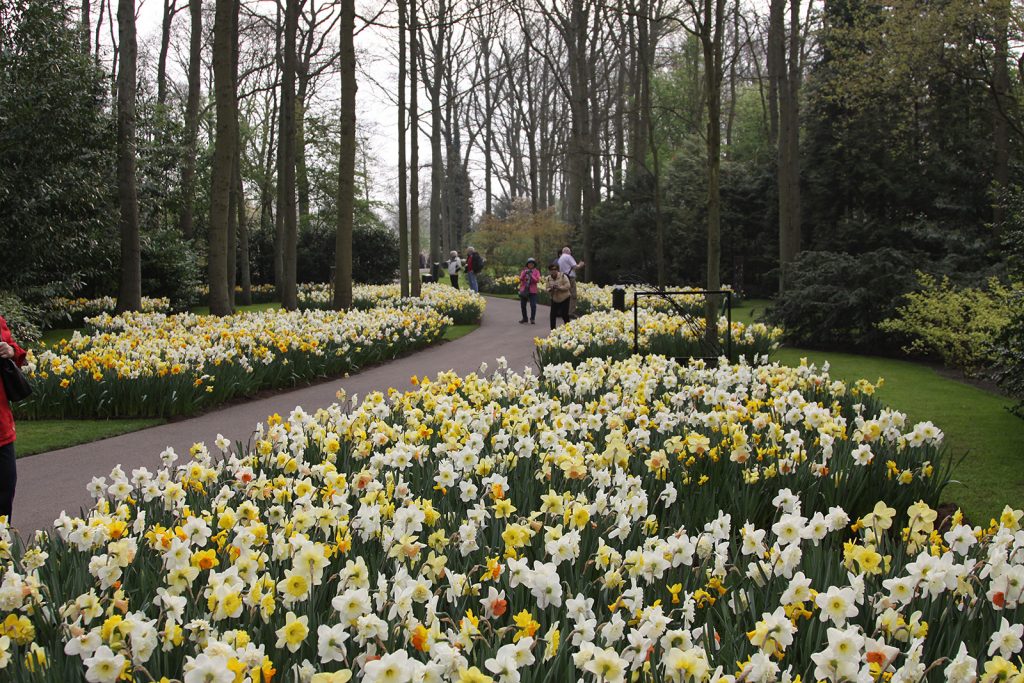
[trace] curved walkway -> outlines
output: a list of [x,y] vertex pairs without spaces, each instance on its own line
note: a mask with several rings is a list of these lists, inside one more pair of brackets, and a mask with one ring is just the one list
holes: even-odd
[[510,368],[519,371],[528,366],[536,369],[533,338],[548,334],[548,308],[539,307],[537,325],[519,325],[519,302],[489,296],[481,327],[456,341],[434,346],[402,358],[369,368],[351,376],[215,410],[199,416],[91,443],[23,458],[18,461],[18,485],[14,508],[14,525],[26,539],[36,530],[50,528],[63,509],[72,515],[92,505],[86,487],[93,476],[106,476],[118,463],[129,477],[133,468],[144,466],[154,471],[160,466],[159,453],[171,445],[183,460],[194,442],[203,441],[212,449],[218,433],[232,440],[247,440],[258,422],[275,413],[286,414],[299,405],[309,411],[335,403],[337,389],[344,388],[350,396],[393,387],[407,390],[412,375],[430,375],[450,370],[465,374],[477,370],[483,361],[494,369],[496,357],[505,357]]

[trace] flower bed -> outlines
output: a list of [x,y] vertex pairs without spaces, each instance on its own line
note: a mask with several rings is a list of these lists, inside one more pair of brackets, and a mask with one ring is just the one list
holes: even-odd
[[[658,311],[697,316],[704,315],[705,298],[704,294],[677,294],[669,297],[642,297],[638,299],[639,307]],[[613,287],[595,285],[587,283],[578,283],[577,288],[578,299],[577,310],[582,314],[613,311],[612,296]],[[643,285],[624,285],[626,305],[631,311],[635,292],[654,291],[653,286]],[[668,291],[699,291],[688,286],[681,287],[668,287]],[[732,298],[734,306],[739,301],[735,293]],[[723,289],[730,289],[727,285]]]
[[[427,306],[452,319],[455,324],[479,324],[486,306],[486,300],[478,294],[467,289],[457,289],[445,284],[422,284],[421,298],[410,297],[402,298],[399,284],[379,285],[354,285],[353,290],[353,308],[366,310],[381,306]],[[329,284],[301,285],[299,292],[299,304],[301,308],[320,309],[330,309],[333,304],[333,291]]]
[[940,532],[934,508],[949,472],[938,429],[877,405],[866,382],[849,387],[810,367],[686,367],[655,357],[547,366],[542,377],[501,372],[489,379],[443,374],[407,393],[371,394],[360,404],[271,417],[250,451],[215,454],[198,444],[187,463],[165,450],[161,470],[114,471],[90,484],[98,504],[85,520],[61,515],[51,536],[8,560],[0,594],[0,662],[10,680],[53,680],[114,680],[124,672],[146,681],[168,676],[191,681],[237,680],[370,681],[665,681],[864,680],[1003,680],[1017,674],[1024,564],[1019,509],[984,527],[966,527],[957,516]]
[[[97,316],[104,313],[113,314],[117,306],[116,297],[106,296],[94,299],[78,298],[73,299],[61,297],[53,299],[53,311],[62,321],[66,321],[71,327],[82,327],[86,318]],[[170,300],[166,298],[160,298],[142,297],[142,312],[168,313],[171,308]]]
[[[638,300],[641,308],[699,316],[704,314],[705,297],[701,294],[686,295],[682,294],[666,298],[656,297],[642,297]],[[582,315],[597,312],[613,311],[612,298],[613,287],[580,282],[577,285],[577,311]],[[519,276],[511,275],[489,279],[484,292],[500,294],[518,294]],[[625,291],[625,301],[628,308],[632,309],[634,292],[653,291],[653,286],[643,285],[627,285],[622,287]],[[550,303],[546,292],[541,286],[540,293],[540,302],[546,304]],[[670,287],[670,291],[697,291],[694,287]],[[734,305],[739,303],[739,297],[734,293],[732,299]],[[723,289],[730,289],[726,284]]]
[[191,314],[126,314],[114,317],[105,314],[89,320],[97,331],[84,335],[80,333],[38,354],[30,353],[27,375],[34,381],[34,394],[15,408],[19,417],[34,418],[169,416],[185,414],[266,388],[274,388],[351,371],[364,365],[394,357],[438,340],[452,321],[429,308],[382,308],[344,313],[312,311],[290,313],[279,310],[242,313],[224,318]]
[[[634,320],[633,311],[590,313],[552,331],[549,336],[535,340],[540,365],[567,362],[577,362],[590,357],[627,358],[633,354],[633,338]],[[676,357],[704,357],[712,353],[701,348],[705,321],[702,317],[686,318],[661,312],[642,310],[638,313],[640,351]],[[769,355],[778,345],[783,331],[758,323],[748,324],[733,322],[731,328],[733,356],[751,358]],[[723,316],[718,323],[719,338],[724,349],[727,321]]]

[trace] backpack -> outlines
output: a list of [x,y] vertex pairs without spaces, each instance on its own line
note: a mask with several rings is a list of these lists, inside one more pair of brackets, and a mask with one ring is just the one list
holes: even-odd
[[472,257],[473,261],[471,265],[472,272],[477,273],[482,271],[486,262],[484,258],[477,252],[473,252]]

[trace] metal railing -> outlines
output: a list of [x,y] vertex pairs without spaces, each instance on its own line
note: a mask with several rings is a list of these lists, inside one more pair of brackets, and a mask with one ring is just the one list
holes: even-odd
[[[671,297],[676,296],[685,296],[704,295],[706,308],[708,297],[724,295],[724,307],[727,320],[725,346],[725,355],[732,361],[732,342],[731,313],[733,292],[729,290],[686,290],[674,291],[659,289],[652,289],[644,291],[634,290],[633,297],[634,328],[633,333],[633,352],[639,354],[639,325],[638,316],[640,299],[645,297],[658,298],[668,301],[675,314],[682,318],[685,325],[698,337],[701,350],[705,355],[690,358],[716,363],[722,354],[722,346],[718,339],[717,330],[713,337],[715,341],[714,345],[709,344],[712,335],[706,331],[706,316],[697,317],[681,307]],[[717,314],[712,324],[717,327]],[[688,362],[689,358],[676,360]]]

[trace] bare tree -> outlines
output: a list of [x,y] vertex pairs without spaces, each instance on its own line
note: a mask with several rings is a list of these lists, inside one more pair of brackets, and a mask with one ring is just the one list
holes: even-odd
[[789,0],[790,18],[788,42],[785,16],[786,0],[771,0],[768,37],[768,68],[771,92],[776,99],[772,102],[772,120],[777,122],[773,129],[776,134],[779,223],[779,291],[785,290],[787,266],[794,260],[800,249],[801,229],[799,179],[799,124],[798,95],[800,83],[800,29],[799,0]]
[[407,61],[407,30],[408,22],[406,0],[397,0],[398,12],[399,55],[398,64],[398,123],[397,127],[398,145],[398,219],[400,292],[403,297],[410,296],[409,241],[408,204],[408,173],[406,153],[406,120],[407,108],[406,95],[408,62]]
[[336,240],[336,254],[334,304],[335,309],[349,309],[352,305],[352,269],[355,155],[356,151],[356,63],[354,47],[355,15],[354,0],[341,0],[341,11],[340,45],[341,53],[341,111],[338,204],[338,220]]
[[417,79],[419,40],[419,31],[418,12],[416,0],[409,0],[409,70],[410,86],[409,117],[410,133],[409,198],[411,250],[410,260],[411,294],[417,297],[421,294],[420,260],[419,190],[418,185],[419,181],[418,136],[419,122],[417,100]]
[[118,156],[117,171],[120,214],[121,257],[120,284],[117,307],[118,312],[141,310],[141,259],[138,203],[136,185],[136,75],[137,49],[134,0],[119,0],[117,9],[120,44],[119,65],[117,83],[117,142]]
[[201,85],[200,80],[202,56],[202,0],[189,0],[191,24],[188,71],[188,85],[185,114],[185,132],[183,162],[181,172],[182,194],[182,203],[179,218],[179,229],[185,239],[192,239],[194,232],[193,222],[194,206],[194,184],[196,164],[196,148],[199,118],[200,91]]
[[282,207],[284,232],[283,247],[283,267],[281,289],[282,306],[287,310],[296,310],[298,306],[297,295],[297,250],[296,179],[295,175],[296,155],[296,119],[297,111],[296,88],[296,70],[297,66],[296,47],[297,26],[301,0],[286,0],[282,84],[282,97],[280,121],[281,166],[278,175],[283,197]]
[[214,315],[229,315],[232,311],[233,290],[229,289],[228,258],[230,212],[237,123],[235,80],[233,74],[233,34],[237,29],[236,0],[217,0],[214,23],[212,60],[214,75],[214,90],[216,109],[216,135],[211,173],[210,210],[208,234],[208,280],[210,313]]

